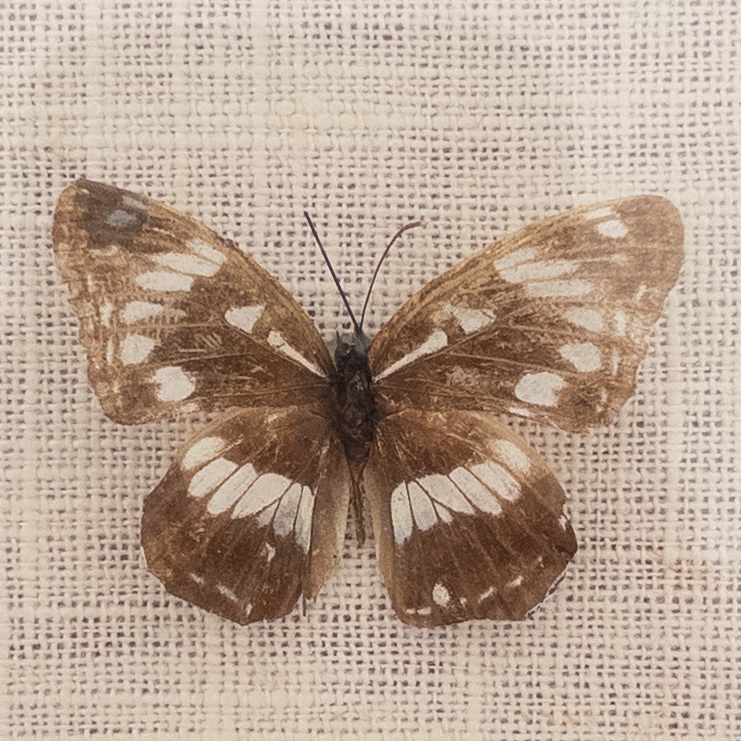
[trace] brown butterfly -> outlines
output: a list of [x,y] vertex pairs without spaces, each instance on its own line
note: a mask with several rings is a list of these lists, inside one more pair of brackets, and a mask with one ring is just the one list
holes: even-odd
[[664,198],[644,196],[578,209],[540,222],[495,242],[439,277],[409,299],[371,343],[359,329],[339,341],[333,359],[312,322],[283,287],[237,247],[198,222],[144,196],[83,179],[63,191],[54,216],[53,241],[59,270],[71,289],[92,385],[108,417],[123,424],[141,423],[181,412],[228,410],[187,444],[143,506],[142,540],[149,568],[171,593],[240,624],[286,615],[302,595],[313,598],[339,562],[351,496],[361,521],[362,494],[369,503],[383,577],[398,617],[415,626],[436,626],[475,618],[522,619],[544,599],[578,548],[564,512],[564,493],[552,473],[523,439],[484,413],[507,412],[575,431],[610,422],[634,391],[637,367],[647,351],[646,338],[676,280],[682,260],[683,225],[676,209]]

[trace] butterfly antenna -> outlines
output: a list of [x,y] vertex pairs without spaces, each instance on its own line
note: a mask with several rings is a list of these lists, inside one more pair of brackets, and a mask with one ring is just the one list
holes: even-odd
[[362,328],[371,293],[376,279],[382,265],[396,240],[405,232],[413,228],[424,226],[424,221],[418,221],[408,224],[400,228],[393,237],[386,247],[382,255],[377,264],[368,289],[361,313],[360,326]]
[[304,215],[309,225],[315,240],[318,245],[329,271],[343,301],[350,317],[356,333],[362,335],[362,323],[358,324],[348,300],[319,237],[316,229],[310,216],[307,211],[304,211]]

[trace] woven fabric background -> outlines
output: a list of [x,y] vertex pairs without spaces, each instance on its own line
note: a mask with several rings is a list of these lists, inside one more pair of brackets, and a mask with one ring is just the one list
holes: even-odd
[[[741,476],[737,463],[740,412],[739,283],[741,103],[738,6],[727,0],[536,0],[529,2],[262,0],[5,1],[0,8],[0,233],[2,450],[0,628],[0,739],[106,736],[166,739],[600,739],[741,739]],[[369,328],[374,332],[412,291],[492,238],[575,205],[641,193],[665,194],[681,209],[686,225],[686,263],[655,333],[632,400],[612,427],[580,436],[513,421],[550,463],[566,489],[580,550],[556,593],[531,620],[515,624],[476,622],[432,630],[408,628],[393,615],[379,575],[371,541],[359,550],[350,535],[341,567],[313,605],[272,623],[237,627],[169,596],[146,569],[138,538],[142,500],[164,474],[178,447],[204,421],[188,419],[124,428],[106,420],[88,385],[75,319],[52,260],[50,230],[54,203],[65,186],[82,175],[139,191],[187,211],[237,242],[290,288],[328,338],[346,319],[300,214],[310,208],[354,304],[359,305],[384,241],[403,223],[422,217],[428,226],[407,235],[386,266],[373,299]]]

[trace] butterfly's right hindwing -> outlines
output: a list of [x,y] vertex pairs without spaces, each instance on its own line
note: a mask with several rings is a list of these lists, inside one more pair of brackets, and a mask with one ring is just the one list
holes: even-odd
[[107,415],[120,423],[138,423],[184,411],[310,403],[325,395],[332,364],[324,342],[300,306],[274,278],[234,246],[198,222],[146,197],[110,186],[81,179],[62,193],[55,213],[53,231],[54,250],[60,272],[72,291],[71,301],[80,319],[80,339],[87,353],[90,381]]
[[380,566],[396,612],[403,621],[418,626],[436,626],[478,618],[512,620],[523,619],[554,587],[577,548],[574,533],[564,512],[564,494],[555,477],[525,441],[494,420],[459,411],[431,412],[408,409],[383,419],[378,428],[376,448],[366,467],[364,484],[370,502]]
[[345,532],[349,493],[348,469],[342,448],[319,409],[289,408],[232,410],[192,439],[183,448],[161,482],[146,499],[142,521],[142,541],[149,569],[163,582],[168,591],[214,613],[243,624],[282,616],[291,610],[301,594],[313,598],[338,563]]

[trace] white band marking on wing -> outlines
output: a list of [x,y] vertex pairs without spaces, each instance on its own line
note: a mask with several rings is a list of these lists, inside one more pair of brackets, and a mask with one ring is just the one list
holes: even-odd
[[442,308],[456,319],[464,332],[468,334],[475,332],[487,326],[496,320],[496,314],[492,311],[487,309],[483,310],[479,310],[454,306],[447,304]]
[[121,312],[121,319],[127,323],[132,323],[160,315],[164,312],[164,306],[150,302],[138,301],[130,301]]
[[450,478],[475,507],[482,511],[495,515],[500,514],[502,510],[501,506],[490,490],[469,470],[462,468],[457,468],[449,474]]
[[263,314],[265,308],[264,305],[252,305],[254,306],[233,307],[227,310],[225,314],[225,318],[229,324],[247,333],[251,333],[255,324]]
[[377,382],[386,377],[400,368],[405,366],[425,355],[438,351],[448,344],[448,339],[446,334],[443,330],[438,330],[428,337],[420,346],[389,366],[379,374],[375,376],[373,380]]
[[227,257],[208,243],[202,240],[196,239],[189,242],[187,246],[192,250],[205,259],[217,265],[221,265],[226,261]]
[[399,543],[404,542],[411,534],[413,525],[412,516],[409,500],[405,483],[400,483],[393,492],[391,498],[391,517],[395,540]]
[[510,441],[501,439],[495,441],[491,446],[494,452],[501,458],[504,463],[512,469],[521,473],[527,473],[531,466],[531,461],[527,454],[517,446]]
[[549,281],[544,281],[525,283],[525,291],[531,297],[582,297],[588,295],[592,290],[592,284],[584,280],[553,280]]
[[209,436],[197,440],[184,454],[181,464],[181,468],[188,470],[195,468],[205,463],[215,457],[225,445],[225,441],[221,438],[216,436]]
[[325,375],[319,367],[304,357],[289,344],[285,340],[279,332],[272,330],[268,337],[268,343],[272,346],[279,352],[296,361],[320,377],[325,377]]
[[151,259],[157,263],[180,273],[208,277],[213,276],[219,269],[219,265],[205,259],[188,254],[173,252],[153,255]]
[[197,498],[202,497],[215,489],[237,469],[237,464],[223,458],[218,458],[207,465],[201,470],[194,475],[190,482],[188,490],[190,495]]
[[192,276],[175,273],[168,271],[151,271],[140,274],[136,279],[137,284],[141,289],[165,292],[181,291],[184,292],[190,290],[194,279]]
[[209,502],[207,509],[209,513],[214,515],[222,513],[232,507],[245,493],[256,479],[257,475],[253,466],[249,462],[241,467],[235,472],[218,488]]

